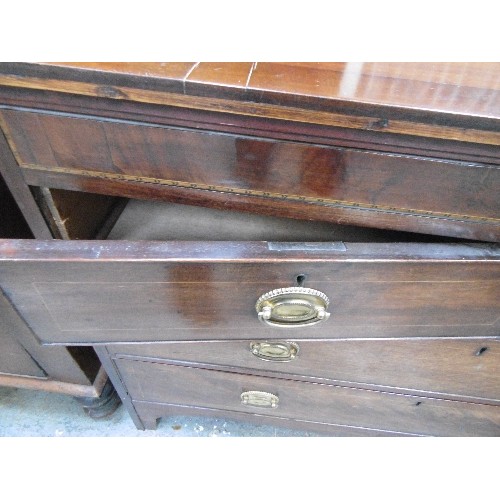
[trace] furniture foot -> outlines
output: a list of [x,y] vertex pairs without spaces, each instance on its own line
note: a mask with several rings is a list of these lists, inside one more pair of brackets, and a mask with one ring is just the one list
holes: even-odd
[[100,396],[95,398],[85,397],[76,397],[75,399],[82,404],[83,409],[87,415],[94,419],[105,418],[113,414],[120,405],[121,401],[111,381],[108,379],[104,387]]
[[153,417],[143,418],[141,416],[141,419],[144,425],[145,430],[156,430],[157,428],[158,418],[151,418]]

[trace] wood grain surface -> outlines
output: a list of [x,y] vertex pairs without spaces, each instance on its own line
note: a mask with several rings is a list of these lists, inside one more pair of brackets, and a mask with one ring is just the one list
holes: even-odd
[[[500,407],[491,405],[485,405],[403,395],[305,382],[299,382],[258,376],[230,374],[219,371],[119,359],[116,363],[133,400],[221,409],[253,414],[274,415],[288,418],[403,432],[443,436],[500,436]],[[243,391],[261,391],[274,394],[280,398],[277,408],[257,408],[243,405],[239,399]]]
[[33,195],[28,186],[25,182],[21,172],[3,133],[0,130],[0,172],[10,194],[21,211],[32,234],[36,237],[44,239],[50,239],[53,237],[48,224],[42,215]]
[[[158,199],[288,217],[301,218],[500,242],[499,208],[496,197],[500,146],[498,63],[238,63],[0,63],[0,105],[4,108],[2,126],[21,166],[24,181],[30,185],[118,196]],[[173,135],[164,135],[174,125],[192,130],[179,143]],[[43,113],[23,115],[18,107],[39,108]],[[286,179],[301,193],[297,194],[294,189],[274,188]],[[197,173],[200,160],[216,165]],[[83,120],[71,119],[66,113],[78,113]],[[170,174],[185,172],[186,181]],[[277,141],[270,148],[264,139]],[[236,144],[230,145],[226,138],[234,137]],[[18,181],[19,198],[24,187]],[[186,151],[196,152],[189,159]]]
[[436,397],[451,399],[465,399],[500,404],[500,383],[498,369],[500,362],[500,340],[494,339],[395,339],[332,341],[288,340],[298,347],[298,356],[290,361],[271,361],[261,359],[252,353],[252,345],[260,341],[180,342],[137,344],[113,344],[107,348],[115,358],[130,358],[216,369],[225,371],[331,383],[346,386],[366,388],[382,387],[388,391],[408,394],[431,393]]
[[[465,140],[473,134],[477,142],[498,140],[498,121],[500,116],[500,91],[498,87],[500,65],[496,63],[280,63],[276,62],[244,63],[202,63],[2,63],[0,84],[25,88],[35,88],[120,99],[154,102],[163,98],[165,104],[183,105],[183,99],[174,99],[166,93],[200,97],[197,107],[252,113],[249,107],[241,104],[254,103],[259,106],[259,113],[271,117],[274,105],[313,112],[300,118],[312,122],[320,120],[321,110],[337,111],[336,119],[344,122],[344,127],[369,128],[369,122],[345,119],[346,115],[388,119],[382,127],[386,133],[403,133],[430,136],[436,135],[453,139]],[[453,126],[471,124],[471,129],[461,131]],[[497,131],[490,135],[481,135],[480,128]],[[221,99],[218,103],[202,100],[207,99]],[[442,118],[437,121],[441,128],[435,126],[437,116]]]
[[290,337],[290,329],[265,327],[258,321],[255,307],[256,299],[272,289],[296,285],[296,276],[306,275],[305,286],[318,289],[330,296],[332,317],[324,324],[292,331],[303,338],[331,338],[387,336],[389,331],[397,337],[407,336],[410,330],[413,336],[493,336],[498,334],[499,254],[495,245],[399,244],[348,244],[345,252],[324,246],[316,251],[309,246],[289,250],[271,249],[267,243],[233,242],[105,242],[65,241],[52,242],[0,240],[1,285],[39,337],[46,342],[73,343],[162,340],[229,339],[237,335],[265,337],[276,335]]
[[[253,200],[267,204],[298,205],[301,210],[288,210],[297,217],[312,217],[311,212],[318,207],[331,219],[342,222],[343,218],[339,211],[351,213],[348,219],[359,217],[372,218],[375,225],[382,218],[382,225],[398,229],[438,231],[443,235],[456,236],[450,225],[472,222],[473,230],[482,234],[482,239],[496,241],[500,240],[500,206],[496,194],[500,189],[500,170],[495,166],[340,148],[305,145],[281,141],[260,140],[242,136],[222,135],[131,123],[5,110],[0,115],[18,161],[29,182],[45,185],[51,177],[62,176],[57,187],[72,188],[72,183],[63,183],[69,174],[84,190],[92,180],[104,185],[109,183],[138,184],[143,188],[164,188],[163,194],[167,200],[172,189],[187,203],[201,194],[196,191],[236,196],[238,209],[249,197],[247,210],[261,211],[260,205]],[[441,225],[433,224],[428,219],[438,219]],[[400,218],[390,223],[391,215]],[[460,236],[469,237],[466,230]]]
[[0,85],[0,107],[7,109],[28,109],[96,116],[196,129],[225,132],[271,138],[293,140],[301,142],[362,148],[377,151],[430,156],[439,158],[500,164],[498,146],[468,141],[452,141],[444,139],[400,134],[383,133],[384,128],[372,126],[380,122],[380,118],[371,118],[366,123],[366,127],[360,129],[336,126],[331,121],[320,124],[275,118],[257,115],[232,113],[228,111],[203,109],[187,105],[182,107],[119,99],[101,98],[62,92],[50,92],[25,88],[21,89]]

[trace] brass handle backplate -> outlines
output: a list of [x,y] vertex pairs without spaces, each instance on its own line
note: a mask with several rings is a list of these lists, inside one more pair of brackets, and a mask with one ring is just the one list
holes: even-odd
[[296,327],[312,325],[328,319],[330,313],[326,311],[329,305],[329,299],[324,293],[314,289],[301,287],[287,287],[273,290],[264,294],[257,300],[256,307],[259,320],[268,325],[279,327]]
[[253,355],[254,355],[260,359],[267,361],[277,361],[284,362],[291,361],[297,357],[299,349],[297,344],[290,342],[274,342],[260,341],[250,343],[250,349]]
[[262,408],[277,408],[279,401],[279,397],[271,393],[260,391],[246,391],[241,394],[241,403],[245,405],[250,406]]

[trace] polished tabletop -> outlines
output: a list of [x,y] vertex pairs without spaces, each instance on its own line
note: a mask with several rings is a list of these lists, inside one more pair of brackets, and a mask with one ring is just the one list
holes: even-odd
[[[445,62],[441,63],[407,62],[154,62],[127,63],[123,62],[60,62],[56,63],[0,63],[0,85],[24,87],[180,106],[192,105],[200,109],[251,114],[274,118],[278,116],[273,106],[317,113],[312,119],[310,115],[304,120],[331,123],[320,113],[333,113],[352,116],[354,121],[345,125],[355,128],[366,128],[366,123],[356,124],[356,117],[371,117],[453,127],[453,132],[440,132],[443,138],[468,140],[467,133],[458,129],[467,128],[484,133],[482,138],[478,136],[474,140],[491,144],[500,144],[497,134],[500,134],[500,62]],[[391,121],[389,128],[382,122],[387,132],[408,133],[409,126]],[[435,130],[412,128],[412,133],[419,135],[439,136]],[[288,119],[302,120],[302,115],[288,113]],[[197,97],[188,104],[180,98]],[[249,104],[262,106],[260,110],[250,109]]]
[[54,63],[59,66],[139,76],[210,85],[312,97],[336,101],[349,101],[399,107],[406,107],[500,118],[500,63],[457,62],[441,63],[395,63],[359,62],[337,63],[321,62],[291,63],[250,62],[240,63],[200,63]]

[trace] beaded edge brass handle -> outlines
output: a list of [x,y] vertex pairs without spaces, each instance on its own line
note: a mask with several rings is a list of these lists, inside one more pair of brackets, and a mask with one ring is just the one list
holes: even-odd
[[296,327],[312,325],[316,324],[329,318],[330,313],[326,311],[330,302],[328,298],[324,293],[314,289],[301,287],[289,287],[272,290],[262,295],[256,302],[256,310],[260,321],[268,325],[278,327]]

